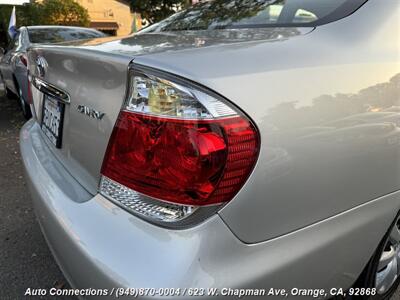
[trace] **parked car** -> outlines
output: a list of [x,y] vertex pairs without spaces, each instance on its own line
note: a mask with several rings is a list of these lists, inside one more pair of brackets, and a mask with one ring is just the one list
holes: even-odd
[[[73,288],[103,288],[108,297],[136,292],[139,298],[163,299],[161,288],[174,288],[172,298],[187,299],[198,294],[214,300],[213,288],[230,299],[250,299],[253,292],[266,290],[277,298],[279,293],[290,299],[301,295],[307,298],[340,298],[389,299],[399,284],[400,263],[400,133],[398,108],[400,104],[400,37],[399,33],[400,3],[396,0],[263,0],[233,1],[215,0],[201,3],[178,13],[127,38],[99,43],[75,42],[70,45],[39,45],[29,49],[28,56],[34,117],[21,128],[20,143],[26,175],[39,223],[53,254]],[[145,295],[135,288],[153,288]]]
[[20,101],[23,114],[27,120],[31,117],[30,105],[27,101],[27,60],[26,51],[28,47],[39,43],[43,44],[58,43],[81,39],[92,39],[106,36],[105,34],[94,29],[68,26],[30,26],[19,28],[18,32],[15,37],[11,40],[6,50],[0,48],[0,74],[5,84],[8,96],[17,96]]

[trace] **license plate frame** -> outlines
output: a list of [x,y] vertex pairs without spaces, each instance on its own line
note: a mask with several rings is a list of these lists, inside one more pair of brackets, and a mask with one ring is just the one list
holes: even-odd
[[55,147],[60,149],[62,146],[62,138],[64,118],[65,108],[65,104],[56,98],[49,95],[44,94],[43,98],[41,128],[46,136]]

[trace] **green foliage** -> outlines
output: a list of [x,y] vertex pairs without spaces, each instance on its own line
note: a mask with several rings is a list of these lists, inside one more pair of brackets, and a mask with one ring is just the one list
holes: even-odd
[[[0,47],[5,47],[8,43],[8,27],[11,14],[13,7],[12,5],[0,5]],[[32,16],[32,11],[33,7],[21,6],[16,7],[16,11],[17,27],[23,24],[32,25],[36,18]]]
[[192,2],[189,0],[131,0],[131,9],[135,12],[140,13],[143,19],[145,19],[151,23],[155,23],[160,21],[164,19],[174,13],[181,8],[187,6]]
[[[37,8],[32,5],[28,5],[24,6],[17,6],[16,9],[17,26],[26,25],[30,25],[34,24],[39,21],[39,19],[35,13],[36,9]],[[0,24],[2,28],[8,28],[9,21],[13,7],[12,5],[0,5]]]
[[[87,10],[78,3],[73,0],[45,0],[41,3],[36,2],[21,6],[16,6],[16,11],[17,27],[23,26],[42,25],[63,25],[88,26],[90,23],[90,19]],[[7,29],[13,6],[12,5],[0,5],[0,26]]]
[[[45,0],[41,3],[35,2],[21,6],[16,6],[16,11],[17,27],[23,26],[42,25],[61,25],[82,26],[87,27],[90,23],[90,19],[87,10],[78,3],[73,0]],[[13,5],[0,5],[0,46],[4,48],[7,43],[8,36],[7,31]]]
[[45,0],[39,4],[34,4],[31,6],[36,6],[38,9],[42,24],[47,25],[62,25],[85,26],[89,26],[90,22],[88,11],[78,3],[73,0]]

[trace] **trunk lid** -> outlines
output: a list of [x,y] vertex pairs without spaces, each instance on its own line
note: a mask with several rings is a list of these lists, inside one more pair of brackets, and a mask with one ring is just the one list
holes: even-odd
[[[64,117],[61,123],[61,144],[59,149],[44,135],[44,139],[57,158],[91,195],[97,193],[99,174],[106,147],[125,95],[127,76],[127,68],[131,59],[126,57],[99,53],[95,55],[88,51],[77,51],[71,48],[38,47],[29,51],[30,74],[49,85],[50,93],[54,88],[67,94],[69,98],[64,105]],[[43,105],[44,97],[49,91],[45,89],[39,91],[36,86],[32,86],[33,103],[37,122],[41,125],[44,111]]]
[[133,57],[152,54],[171,52],[176,52],[182,50],[199,49],[211,47],[225,46],[235,44],[240,44],[253,43],[263,43],[268,42],[283,41],[310,33],[315,28],[311,27],[274,27],[270,28],[250,28],[210,30],[194,30],[170,32],[156,32],[152,33],[140,32],[130,36],[121,39],[117,37],[109,37],[90,40],[79,40],[63,43],[64,46],[72,46],[83,49],[87,49],[120,55],[127,55]]
[[[59,160],[74,177],[92,194],[97,193],[101,167],[110,136],[124,100],[127,86],[127,69],[133,58],[141,56],[151,57],[155,54],[173,54],[177,55],[192,50],[208,53],[209,49],[223,49],[234,44],[241,44],[242,52],[246,52],[246,43],[266,43],[287,40],[311,32],[312,28],[260,28],[254,29],[202,31],[188,31],[176,33],[148,33],[138,34],[124,39],[108,38],[70,42],[59,45],[38,45],[29,49],[28,55],[30,74],[47,84],[49,89],[53,88],[68,96],[68,100],[65,106],[61,132],[62,140],[59,149],[44,135],[44,139]],[[32,86],[33,100],[37,122],[41,125],[43,118],[43,101],[45,93]]]

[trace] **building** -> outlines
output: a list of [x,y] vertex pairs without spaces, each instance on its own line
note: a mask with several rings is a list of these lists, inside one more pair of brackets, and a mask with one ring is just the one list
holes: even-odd
[[[139,14],[130,12],[130,0],[74,0],[83,7],[87,9],[91,23],[90,27],[103,32],[109,35],[122,36],[135,32],[141,29],[142,25],[142,20]],[[44,0],[29,0],[32,1],[42,2]]]
[[91,22],[90,27],[94,28],[110,35],[115,35],[122,36],[127,35],[140,29],[141,27],[141,20],[140,15],[131,12],[129,2],[131,1],[113,0],[76,0],[79,4],[88,10]]

